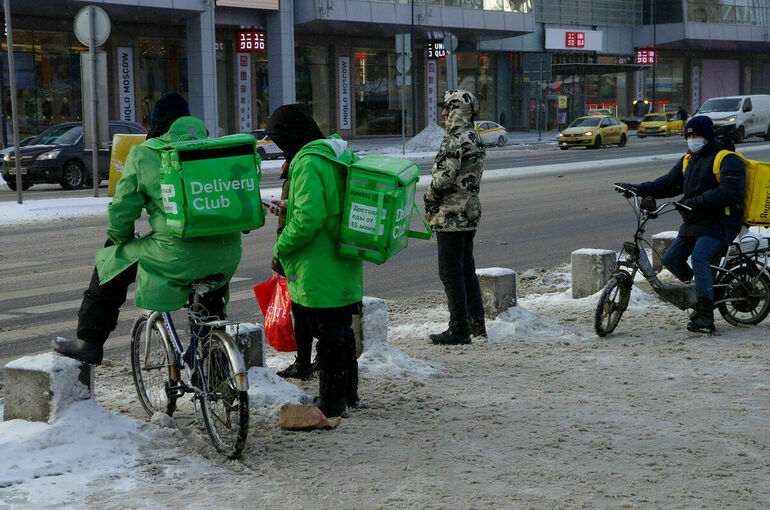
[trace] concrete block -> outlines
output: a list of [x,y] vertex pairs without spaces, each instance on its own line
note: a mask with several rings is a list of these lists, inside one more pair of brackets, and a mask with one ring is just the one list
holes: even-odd
[[509,308],[517,305],[516,290],[516,273],[513,269],[493,267],[495,268],[487,268],[477,269],[476,273],[480,284],[484,306],[485,316],[492,319]]
[[662,263],[662,257],[668,248],[678,236],[678,231],[665,231],[654,235],[651,237],[652,255],[652,262],[653,268],[657,273],[663,268]]
[[356,354],[359,356],[374,345],[387,342],[388,318],[386,304],[385,300],[379,298],[364,296],[363,301],[362,315],[353,315],[353,328],[356,340]]
[[615,252],[611,250],[595,249],[581,249],[571,252],[572,292],[572,298],[575,299],[586,297],[596,293],[602,289],[614,271],[617,256]]
[[239,323],[241,324],[227,326],[227,333],[234,339],[239,350],[246,364],[246,368],[266,366],[266,353],[263,326],[249,323]]
[[73,402],[90,398],[94,376],[92,366],[54,353],[46,353],[39,355],[22,357],[8,363],[4,368],[4,415],[3,420],[20,419],[31,421],[53,423],[59,414]]

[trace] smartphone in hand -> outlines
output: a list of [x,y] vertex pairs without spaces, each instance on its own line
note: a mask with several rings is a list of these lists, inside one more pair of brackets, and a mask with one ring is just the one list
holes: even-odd
[[272,208],[276,208],[280,210],[285,212],[286,208],[272,202],[275,199],[261,198],[264,207],[268,208],[268,209]]

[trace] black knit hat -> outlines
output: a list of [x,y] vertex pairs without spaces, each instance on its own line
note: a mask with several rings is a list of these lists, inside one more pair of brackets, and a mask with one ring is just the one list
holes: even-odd
[[693,135],[702,137],[708,141],[711,141],[715,139],[716,135],[712,120],[707,116],[703,115],[699,115],[691,118],[687,123],[685,127],[685,137]]
[[294,104],[280,106],[272,113],[267,122],[266,134],[284,153],[286,161],[291,161],[296,153],[305,145],[311,141],[324,138],[323,134],[313,118],[307,113],[302,105]]
[[151,122],[154,127],[161,119],[170,114],[176,114],[180,116],[190,116],[189,106],[186,100],[177,92],[168,92],[160,97],[154,106],[151,115]]

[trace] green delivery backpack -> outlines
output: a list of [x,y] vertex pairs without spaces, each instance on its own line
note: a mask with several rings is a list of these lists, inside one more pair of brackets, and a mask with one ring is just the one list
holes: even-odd
[[264,225],[265,215],[261,202],[259,186],[261,178],[260,158],[256,150],[256,141],[251,134],[237,134],[216,138],[210,138],[180,142],[166,143],[154,138],[147,141],[143,144],[159,152],[161,159],[161,192],[167,223],[167,233],[182,238],[191,238],[211,236],[254,230]]
[[[353,257],[380,264],[407,247],[408,237],[429,240],[432,236],[432,231],[421,215],[415,203],[415,191],[420,172],[419,167],[410,160],[373,154],[366,156],[351,164],[348,168],[345,198],[338,241],[338,253],[343,256]],[[424,232],[410,230],[412,211],[416,211],[425,228]]]

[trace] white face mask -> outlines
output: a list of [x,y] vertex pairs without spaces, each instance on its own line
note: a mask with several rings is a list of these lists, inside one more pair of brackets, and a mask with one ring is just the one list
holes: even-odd
[[687,141],[690,152],[696,153],[700,151],[704,147],[705,143],[705,139],[701,138],[691,138],[687,140]]

